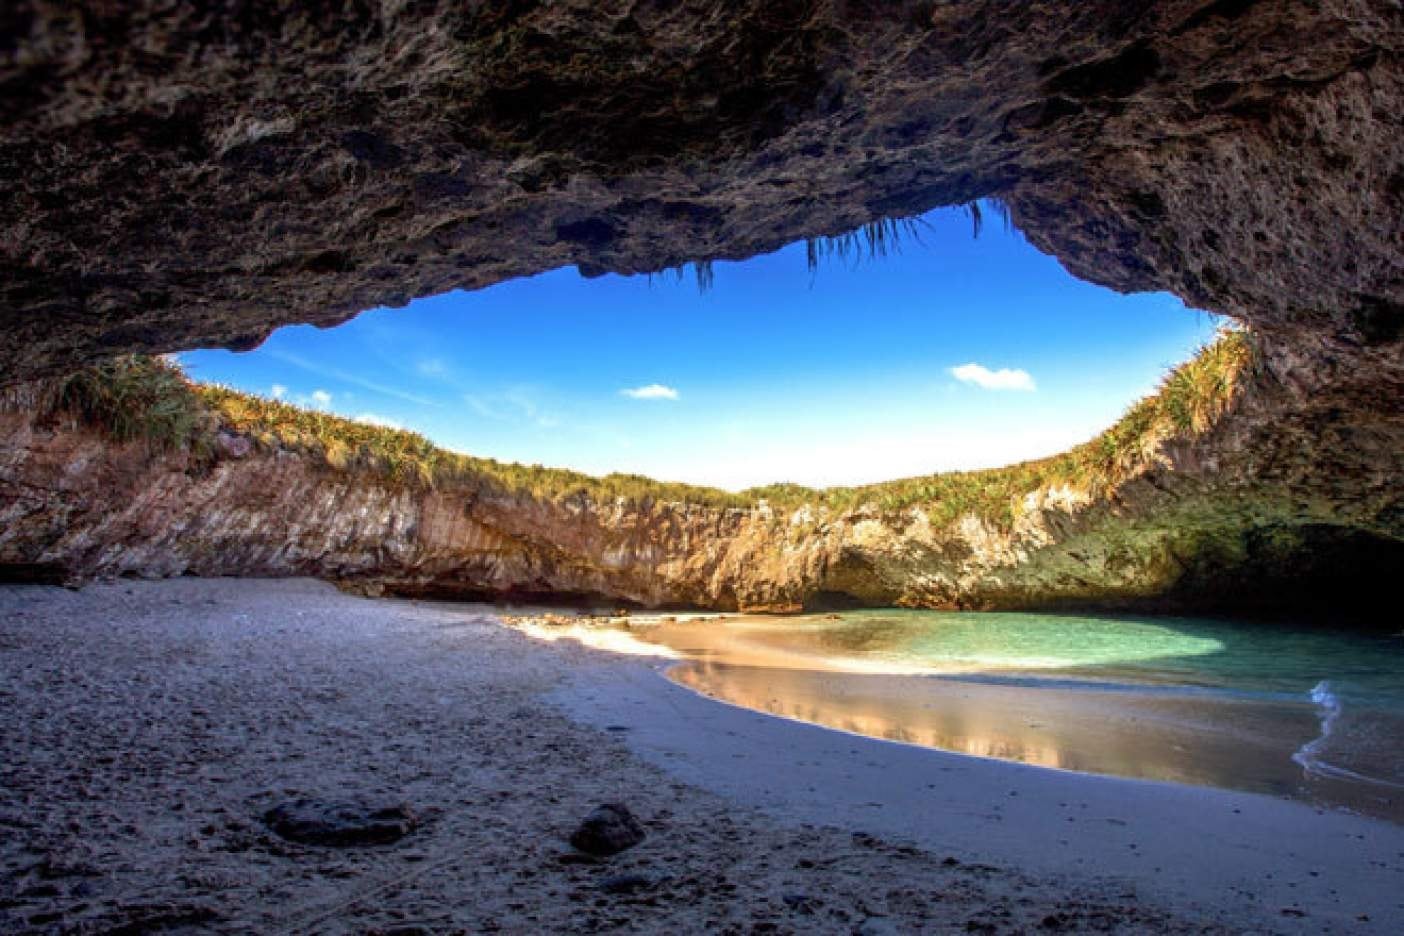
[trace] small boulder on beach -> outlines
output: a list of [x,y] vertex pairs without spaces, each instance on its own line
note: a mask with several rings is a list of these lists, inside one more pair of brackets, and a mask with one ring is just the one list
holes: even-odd
[[579,851],[598,856],[610,856],[631,848],[643,841],[646,834],[641,824],[623,804],[609,803],[598,807],[587,816],[570,838],[570,844]]
[[302,797],[279,805],[264,813],[263,820],[274,833],[287,840],[304,844],[344,847],[393,843],[411,832],[418,824],[415,813],[405,804],[375,805],[343,801],[326,802]]

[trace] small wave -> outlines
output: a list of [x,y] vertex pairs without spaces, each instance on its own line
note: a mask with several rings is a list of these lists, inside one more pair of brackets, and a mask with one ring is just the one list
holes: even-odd
[[1311,701],[1318,707],[1320,715],[1320,734],[1314,739],[1305,744],[1292,755],[1292,759],[1309,775],[1333,779],[1354,781],[1397,789],[1404,789],[1404,785],[1358,773],[1329,763],[1323,758],[1321,752],[1334,732],[1336,725],[1344,710],[1343,704],[1328,680],[1321,680],[1310,692]]
[[1331,688],[1329,681],[1322,680],[1310,691],[1310,698],[1320,711],[1320,733],[1316,738],[1306,743],[1292,755],[1292,760],[1298,764],[1309,774],[1318,774],[1331,775],[1341,768],[1333,768],[1321,761],[1320,752],[1331,735],[1342,710],[1342,704]]

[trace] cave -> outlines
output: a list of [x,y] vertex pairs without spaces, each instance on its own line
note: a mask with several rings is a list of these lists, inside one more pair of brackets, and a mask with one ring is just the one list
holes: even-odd
[[1172,608],[1180,594],[1179,607],[1192,610],[1206,605],[1205,592],[1218,592],[1211,604],[1222,612],[1244,617],[1280,615],[1289,608],[1294,620],[1335,627],[1344,622],[1384,631],[1394,627],[1394,620],[1386,610],[1394,603],[1390,584],[1397,569],[1404,567],[1404,548],[1398,539],[1347,527],[1310,523],[1284,527],[1270,524],[1249,529],[1244,538],[1245,560],[1216,567],[1212,557],[1195,554],[1166,601]]
[[[367,0],[346,3],[8,0],[0,9],[0,702],[0,930],[20,932],[1033,932],[1396,932],[1404,845],[1404,701],[1394,577],[1404,570],[1404,12],[1398,0]],[[508,464],[437,447],[413,433],[328,417],[186,378],[162,356],[195,349],[255,350],[284,325],[337,326],[366,312],[574,267],[583,278],[691,271],[705,288],[716,266],[804,244],[810,261],[886,240],[943,206],[1005,222],[1076,278],[1123,293],[1162,292],[1235,324],[1097,437],[1046,460],[827,491],[780,484],[749,494]],[[560,604],[538,630],[467,599]],[[947,625],[966,649],[912,669],[910,650]],[[270,819],[290,814],[313,833],[286,837]],[[679,633],[680,649],[649,643],[648,627]]]
[[[444,584],[447,567],[467,568],[454,589],[596,594],[641,604],[786,609],[858,593],[918,606],[1001,607],[1221,599],[1253,565],[1244,546],[1264,527],[1339,528],[1387,545],[1404,538],[1399,470],[1404,459],[1404,138],[1398,124],[1400,12],[1360,3],[1326,5],[1200,2],[868,3],[804,1],[780,4],[518,4],[501,11],[433,4],[323,10],[253,5],[240,13],[141,2],[75,12],[21,1],[4,15],[0,165],[10,182],[0,200],[0,375],[10,412],[8,494],[7,566],[95,574],[312,574],[352,583],[379,574],[402,589]],[[112,519],[100,491],[136,491],[156,477],[185,479],[166,520],[204,498],[190,466],[124,454],[69,486],[96,499],[35,509],[56,465],[89,443],[36,436],[22,414],[46,382],[124,355],[204,347],[253,348],[281,324],[336,325],[363,310],[575,264],[584,275],[648,273],[756,255],[805,238],[813,245],[898,224],[938,205],[979,205],[982,199],[1075,276],[1121,291],[1163,290],[1246,325],[1253,337],[1253,375],[1232,411],[1207,435],[1168,447],[1155,468],[1021,540],[1043,563],[1036,574],[998,564],[973,588],[940,577],[961,543],[921,544],[924,559],[817,554],[803,570],[767,566],[762,537],[723,525],[722,540],[751,539],[709,577],[660,573],[657,563],[602,564],[599,551],[622,548],[617,530],[561,531],[512,502],[469,499],[469,526],[497,552],[455,553],[419,538],[404,561],[344,541],[316,556],[184,520],[185,545],[175,550],[151,514]],[[416,499],[410,530],[435,529],[455,498],[442,492]],[[632,516],[631,528],[678,523],[676,509],[652,501]],[[273,471],[258,458],[245,462],[243,487],[254,500]],[[1194,544],[1166,517],[1201,517]],[[80,544],[60,543],[63,526],[90,529]],[[306,494],[321,475],[298,476]]]

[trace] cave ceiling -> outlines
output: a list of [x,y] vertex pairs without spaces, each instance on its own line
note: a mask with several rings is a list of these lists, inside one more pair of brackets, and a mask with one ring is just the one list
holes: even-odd
[[212,347],[249,348],[286,323],[335,324],[363,310],[575,264],[586,274],[651,272],[693,261],[745,258],[799,240],[983,198],[1000,198],[1027,239],[1082,278],[1123,291],[1169,290],[1193,305],[1243,319],[1277,343],[1397,370],[1404,312],[1404,6],[1396,2],[1205,0],[870,2],[804,0],[539,2],[181,3],[147,0],[79,5],[11,0],[0,14],[0,379],[49,375],[112,354]]

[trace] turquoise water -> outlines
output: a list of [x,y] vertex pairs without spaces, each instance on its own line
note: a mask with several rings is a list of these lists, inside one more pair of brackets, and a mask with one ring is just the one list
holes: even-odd
[[1325,681],[1341,700],[1404,712],[1404,632],[1376,635],[1186,618],[1141,618],[984,612],[931,612],[900,609],[850,612],[833,618],[797,618],[783,627],[811,633],[816,647],[835,653],[854,653],[895,664],[929,668],[932,672],[1021,676],[1027,679],[1077,681],[1092,688],[1131,685],[1146,689],[1201,690],[1266,697],[1308,698]]
[[1404,633],[1372,634],[1198,619],[1015,613],[864,610],[832,615],[663,622],[632,631],[647,640],[668,645],[692,662],[675,669],[674,679],[707,694],[767,711],[898,740],[1084,770],[1228,786],[1354,806],[1396,818],[1404,814]]

